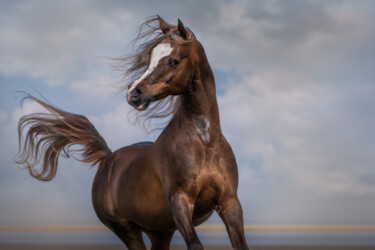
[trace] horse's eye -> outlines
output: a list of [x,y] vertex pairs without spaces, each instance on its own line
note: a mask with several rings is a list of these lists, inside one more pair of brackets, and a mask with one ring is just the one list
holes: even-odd
[[180,61],[177,59],[171,59],[169,63],[171,65],[169,66],[176,67],[179,65]]

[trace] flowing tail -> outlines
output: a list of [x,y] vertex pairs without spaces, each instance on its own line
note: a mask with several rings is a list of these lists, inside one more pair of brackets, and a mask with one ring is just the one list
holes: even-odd
[[[18,125],[19,147],[19,151],[15,161],[16,163],[24,165],[28,170],[31,176],[42,181],[48,181],[54,178],[56,174],[59,155],[70,158],[72,151],[81,153],[79,160],[86,163],[91,163],[92,166],[100,164],[112,153],[105,141],[98,132],[90,121],[84,116],[66,112],[55,107],[28,94],[24,99],[32,99],[50,112],[48,113],[35,113],[21,117]],[[80,145],[80,149],[70,149],[74,144]],[[24,140],[22,135],[24,130],[27,130]]]

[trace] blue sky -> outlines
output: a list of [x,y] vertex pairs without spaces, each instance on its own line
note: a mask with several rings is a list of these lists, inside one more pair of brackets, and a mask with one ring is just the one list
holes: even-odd
[[37,182],[12,163],[12,157],[17,151],[16,126],[20,115],[41,110],[33,103],[25,103],[22,109],[19,105],[20,97],[14,91],[23,90],[37,95],[41,93],[54,104],[68,111],[85,115],[92,121],[113,150],[143,140],[154,140],[159,132],[148,135],[128,118],[129,108],[123,94],[115,95],[120,78],[103,57],[120,56],[131,52],[130,42],[135,36],[139,26],[148,16],[159,14],[172,24],[179,18],[191,29],[204,46],[215,75],[218,88],[218,98],[223,131],[234,150],[239,165],[240,177],[239,195],[244,209],[245,223],[375,223],[375,132],[375,1],[216,1],[149,1],[1,1],[0,6],[0,198],[0,223],[90,223],[98,221],[91,205],[91,186],[95,170],[72,159],[62,159],[55,179],[48,183]]

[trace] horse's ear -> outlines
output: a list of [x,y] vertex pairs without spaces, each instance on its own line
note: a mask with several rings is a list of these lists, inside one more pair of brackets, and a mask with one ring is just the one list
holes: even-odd
[[158,15],[157,17],[158,17],[159,22],[159,26],[163,33],[165,34],[171,30],[171,25],[170,25],[163,19]]
[[187,31],[184,26],[181,20],[179,18],[178,21],[178,31],[181,36],[185,39],[187,39]]

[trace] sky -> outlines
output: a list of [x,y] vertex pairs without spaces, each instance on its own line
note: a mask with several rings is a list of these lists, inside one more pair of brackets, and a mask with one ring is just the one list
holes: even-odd
[[[148,134],[127,115],[131,109],[126,102],[124,93],[116,94],[121,81],[120,72],[115,71],[105,58],[125,55],[132,51],[131,41],[135,38],[140,24],[150,16],[158,14],[170,23],[177,24],[178,17],[192,30],[205,49],[216,79],[218,100],[222,129],[236,156],[240,174],[239,197],[243,207],[245,223],[288,224],[306,224],[375,223],[375,45],[375,1],[367,1],[158,1],[21,1],[0,1],[0,224],[57,223],[99,223],[91,204],[91,187],[96,169],[72,159],[60,159],[57,175],[51,182],[43,183],[29,177],[27,172],[12,162],[18,148],[17,123],[22,115],[41,110],[35,103],[27,102],[20,106],[21,95],[16,91],[26,91],[37,96],[42,95],[62,109],[87,116],[106,140],[112,150],[140,141],[157,139],[159,131]],[[209,222],[220,222],[215,215]]]

